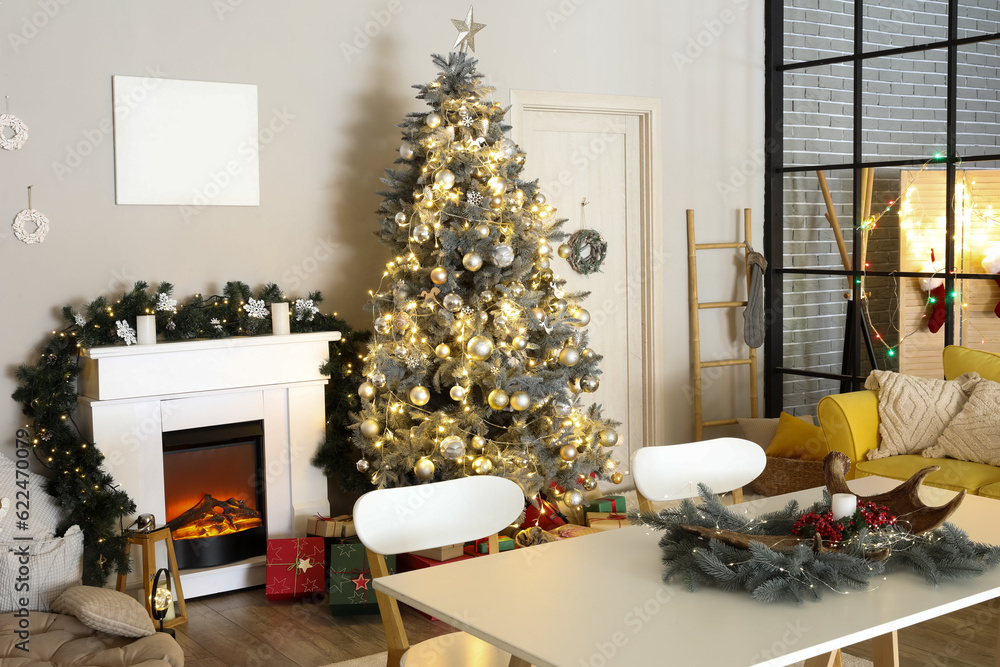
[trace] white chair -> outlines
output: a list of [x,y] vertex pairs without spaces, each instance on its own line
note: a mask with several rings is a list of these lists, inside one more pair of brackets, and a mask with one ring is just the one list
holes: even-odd
[[631,469],[639,497],[640,509],[651,511],[651,502],[690,498],[698,495],[698,485],[703,483],[718,493],[737,491],[760,475],[766,465],[766,457],[763,449],[754,442],[737,438],[720,438],[710,440],[674,445],[643,447],[633,455]]
[[[358,537],[365,547],[374,579],[388,574],[383,555],[410,552],[489,537],[489,554],[499,551],[497,533],[515,522],[525,506],[522,489],[512,480],[493,476],[473,476],[443,482],[372,491],[359,498],[354,507],[354,522]],[[409,646],[396,599],[377,591],[377,598],[388,645],[388,667],[406,666],[432,666],[531,667],[528,663],[464,632],[452,633]]]

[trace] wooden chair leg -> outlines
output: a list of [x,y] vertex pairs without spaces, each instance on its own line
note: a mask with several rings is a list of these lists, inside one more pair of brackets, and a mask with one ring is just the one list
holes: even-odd
[[826,654],[817,656],[807,659],[804,663],[804,667],[842,667],[842,657],[841,652],[839,649]]
[[651,502],[646,498],[636,489],[636,494],[638,502],[640,512],[644,514],[650,514],[655,513]]
[[[400,662],[403,654],[410,648],[399,610],[397,600],[379,591],[375,592],[386,636],[388,654],[387,667],[400,667]],[[367,558],[374,579],[388,575],[388,570],[383,556],[366,549]]]
[[512,655],[509,663],[509,667],[532,667],[531,663],[528,662],[521,658]]
[[897,632],[894,630],[887,634],[872,638],[873,662],[874,667],[899,667],[899,657]]

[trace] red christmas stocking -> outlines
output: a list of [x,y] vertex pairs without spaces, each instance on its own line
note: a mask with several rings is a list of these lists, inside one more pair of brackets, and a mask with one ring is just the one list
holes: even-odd
[[[946,314],[945,313],[945,287],[943,284],[933,288],[930,292],[930,296],[935,298],[933,311],[928,322],[928,328],[931,333],[936,333],[941,327],[945,321]],[[996,307],[1000,310],[1000,304]]]

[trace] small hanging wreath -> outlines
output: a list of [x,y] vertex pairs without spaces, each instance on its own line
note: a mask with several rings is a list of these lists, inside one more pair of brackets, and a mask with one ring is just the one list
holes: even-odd
[[[17,117],[6,113],[0,115],[0,149],[11,151],[19,149],[24,145],[28,137],[28,127]],[[13,132],[13,135],[8,137],[2,130],[9,129]]]
[[582,229],[572,234],[566,243],[571,247],[567,260],[572,268],[583,275],[587,275],[600,271],[600,267],[605,259],[607,251],[607,243],[603,239],[598,231],[593,229]]
[[[50,228],[50,223],[46,216],[37,210],[28,208],[21,210],[15,217],[12,225],[12,229],[16,237],[27,245],[43,242]],[[26,228],[28,223],[34,224],[35,228],[33,232],[28,232]]]

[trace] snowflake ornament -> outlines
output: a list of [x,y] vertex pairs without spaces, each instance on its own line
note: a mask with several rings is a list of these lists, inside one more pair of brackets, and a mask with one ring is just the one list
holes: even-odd
[[423,359],[420,355],[416,354],[410,354],[406,357],[405,362],[407,367],[412,370],[420,367],[423,363]]
[[264,301],[250,298],[247,303],[243,305],[243,309],[250,317],[258,319],[263,319],[267,317],[268,311]]
[[86,325],[87,321],[85,317],[78,313],[74,315],[74,320],[76,325],[82,327]]
[[210,319],[210,323],[216,330],[221,331],[223,330],[223,327],[219,319],[215,318]]
[[484,198],[482,194],[476,191],[469,191],[466,196],[468,203],[474,206],[481,206],[484,200]]
[[315,306],[313,299],[306,299],[298,298],[294,303],[295,321],[301,321],[304,319],[307,321],[312,321],[315,314],[319,313],[319,308]]
[[120,320],[116,321],[117,332],[116,332],[119,338],[123,339],[127,346],[137,343],[136,333],[126,321]]
[[168,294],[160,291],[157,295],[156,311],[174,311],[176,307],[177,301],[174,299],[170,298]]
[[466,316],[471,316],[474,312],[473,308],[470,306],[465,306],[461,309],[461,313]]
[[462,126],[468,127],[472,126],[475,120],[469,113],[466,109],[463,108],[459,110],[460,122]]
[[176,330],[176,323],[172,320],[170,320],[167,324],[166,326],[167,330],[172,331]]

